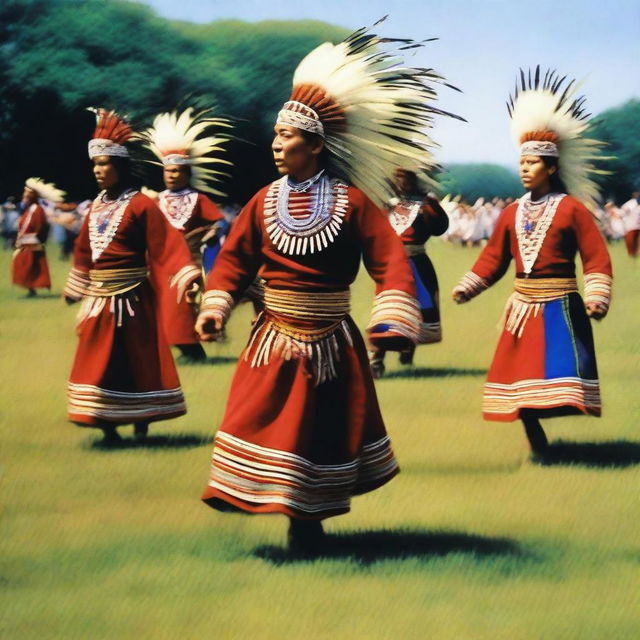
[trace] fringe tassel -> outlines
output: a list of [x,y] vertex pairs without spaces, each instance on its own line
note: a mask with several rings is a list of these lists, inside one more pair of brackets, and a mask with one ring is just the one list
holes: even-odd
[[244,360],[251,363],[251,367],[267,366],[273,357],[279,357],[286,361],[291,360],[303,359],[307,361],[310,367],[315,387],[327,381],[337,378],[336,362],[340,361],[339,348],[336,333],[340,332],[350,347],[354,346],[348,323],[344,319],[336,326],[330,328],[317,338],[307,340],[287,334],[276,323],[269,321],[259,327],[260,316],[256,324],[257,328],[250,340],[244,354]]
[[504,329],[519,339],[522,335],[527,322],[531,316],[536,317],[544,308],[545,302],[529,302],[519,297],[517,293],[513,293],[508,300],[499,324],[499,330]]
[[90,318],[96,317],[100,315],[108,303],[110,313],[116,315],[116,326],[119,327],[123,326],[124,318],[135,316],[134,303],[139,301],[139,297],[135,294],[129,293],[119,295],[106,297],[88,296],[83,299],[81,306],[76,319],[76,331],[79,332],[83,323]]

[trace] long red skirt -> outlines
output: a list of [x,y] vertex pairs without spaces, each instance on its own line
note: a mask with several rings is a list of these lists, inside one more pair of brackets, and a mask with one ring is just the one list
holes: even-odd
[[[111,298],[101,298],[105,304],[96,315],[84,318],[78,326],[79,342],[68,386],[69,408],[69,420],[81,426],[101,426],[101,423],[125,424],[134,422],[164,420],[186,414],[186,407],[175,365],[163,332],[159,329],[153,294],[150,284],[146,281],[131,292]],[[97,299],[86,299],[82,304],[88,304]]]
[[12,282],[16,285],[29,289],[42,288],[51,289],[51,280],[45,250],[43,249],[36,250],[26,247],[20,247],[14,254],[12,264]]
[[334,335],[339,358],[335,363],[336,376],[317,385],[307,359],[285,359],[273,353],[268,364],[250,366],[256,349],[261,349],[260,335],[265,329],[268,316],[263,314],[252,331],[253,347],[242,353],[232,384],[225,415],[215,438],[209,482],[201,499],[211,506],[223,510],[234,508],[254,513],[281,513],[298,518],[321,519],[350,511],[350,496],[370,491],[389,481],[399,471],[381,415],[363,341],[353,321],[347,317],[348,336],[338,330]]
[[592,332],[582,299],[578,293],[571,293],[557,300],[545,303],[542,312],[530,316],[520,338],[503,329],[485,385],[483,405],[484,419],[494,421],[513,421],[519,418],[521,409],[534,409],[540,417],[551,417],[572,414],[587,414],[597,416],[601,414],[600,392]]

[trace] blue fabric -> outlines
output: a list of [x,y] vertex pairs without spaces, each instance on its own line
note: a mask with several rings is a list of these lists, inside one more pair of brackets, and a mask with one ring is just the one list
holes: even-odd
[[417,299],[422,310],[427,309],[431,309],[435,306],[432,298],[421,279],[418,271],[413,261],[409,260],[410,265],[413,273],[417,294]]
[[544,312],[545,350],[545,379],[550,379],[564,377],[580,377],[578,365],[575,341],[569,317],[567,299],[563,298],[545,304]]
[[220,251],[221,247],[220,243],[218,242],[213,246],[209,246],[205,247],[203,254],[203,266],[204,270],[207,275],[211,270]]

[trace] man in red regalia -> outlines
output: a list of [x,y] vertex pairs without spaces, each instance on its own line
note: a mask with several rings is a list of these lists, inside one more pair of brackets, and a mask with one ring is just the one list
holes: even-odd
[[100,192],[91,205],[75,245],[74,263],[63,294],[69,303],[82,300],[77,327],[79,342],[68,386],[68,411],[70,420],[80,426],[101,428],[107,441],[119,441],[117,426],[134,422],[136,437],[145,438],[150,422],[181,416],[187,411],[173,359],[158,317],[154,295],[147,272],[156,265],[170,275],[178,302],[185,296],[196,296],[201,270],[193,261],[182,235],[170,225],[155,203],[135,187],[131,172],[131,160],[128,146],[132,133],[131,127],[114,113],[98,110],[96,131],[88,146]]
[[44,209],[39,203],[39,197],[54,203],[62,202],[66,194],[52,184],[46,183],[39,178],[29,178],[25,184],[22,201],[24,208],[18,223],[18,230],[15,244],[16,250],[13,256],[12,267],[12,283],[27,289],[29,298],[35,296],[37,288],[51,289],[51,282],[46,255],[45,246],[49,231],[49,225]]
[[[295,71],[292,94],[278,115],[272,147],[276,168],[282,177],[258,192],[240,214],[207,280],[197,327],[203,340],[215,339],[244,292],[258,273],[264,282],[264,309],[258,316],[234,376],[223,421],[215,437],[210,477],[202,499],[216,509],[236,509],[252,513],[281,513],[290,517],[289,547],[314,554],[323,544],[322,519],[349,511],[351,496],[377,489],[396,475],[398,468],[380,411],[364,342],[350,315],[350,287],[362,261],[376,285],[376,297],[368,332],[371,343],[398,351],[417,341],[421,319],[413,277],[401,243],[379,208],[393,193],[390,181],[397,166],[412,166],[422,174],[432,164],[425,124],[430,119],[434,94],[428,72],[407,67],[399,58],[385,53],[382,40],[362,29],[336,46],[326,43],[310,53]],[[396,118],[403,119],[403,127],[396,126]]]
[[[166,189],[158,194],[157,203],[170,225],[183,234],[189,246],[194,262],[202,265],[202,251],[206,248],[215,253],[220,247],[220,240],[227,227],[226,220],[218,208],[202,191],[217,195],[224,195],[213,186],[222,174],[209,165],[231,164],[217,156],[226,138],[222,136],[204,135],[216,127],[230,127],[228,121],[222,118],[212,118],[202,114],[194,114],[191,107],[182,113],[162,113],[155,118],[152,126],[140,136],[162,164],[164,181]],[[185,300],[177,303],[174,292],[169,288],[166,274],[153,268],[152,278],[159,296],[159,302],[164,331],[170,344],[179,348],[184,362],[205,361],[206,355],[194,330],[196,308]]]

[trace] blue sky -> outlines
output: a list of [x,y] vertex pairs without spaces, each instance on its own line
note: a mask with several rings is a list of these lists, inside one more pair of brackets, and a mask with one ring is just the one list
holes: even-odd
[[[469,124],[440,119],[432,136],[442,147],[435,153],[441,162],[486,161],[515,166],[516,153],[510,138],[505,101],[520,66],[527,67],[539,63],[583,80],[582,92],[586,94],[590,111],[595,114],[640,95],[640,0],[531,0],[527,2],[506,0],[296,0],[143,0],[162,16],[201,23],[230,18],[254,22],[272,19],[317,19],[353,29],[373,23],[387,13],[389,19],[377,29],[384,35],[421,39],[439,36],[439,41],[429,43],[412,59],[416,65],[434,67],[465,92],[461,95],[443,88],[440,105],[465,117]],[[282,71],[291,75],[294,69]]]

